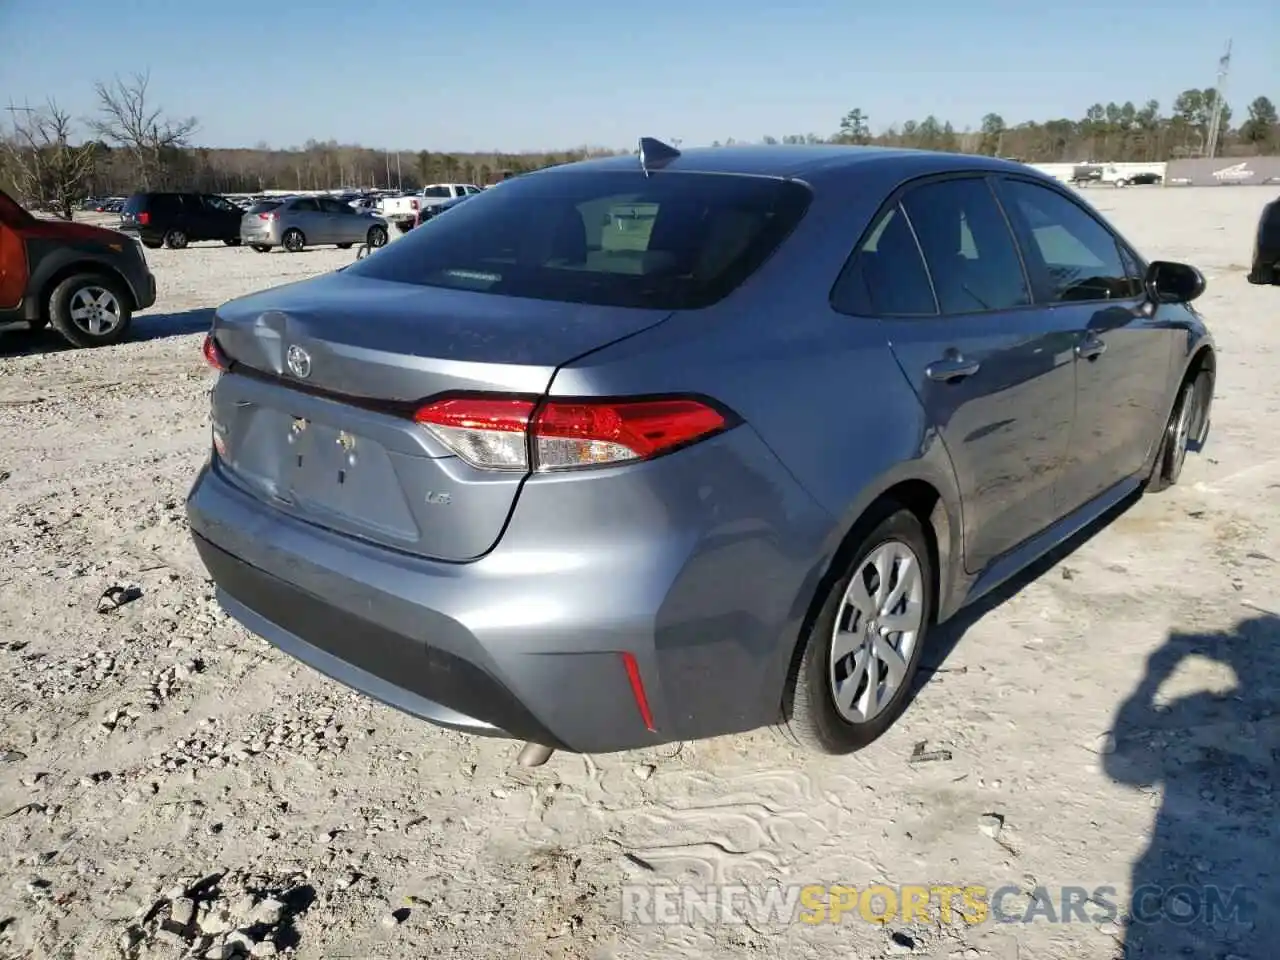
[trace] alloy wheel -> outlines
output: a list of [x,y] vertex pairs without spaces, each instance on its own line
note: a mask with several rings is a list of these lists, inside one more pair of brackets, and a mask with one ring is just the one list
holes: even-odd
[[840,716],[852,724],[868,723],[884,711],[900,691],[923,626],[925,590],[920,559],[908,544],[892,539],[875,547],[859,564],[846,591],[832,637],[829,672],[833,700]]
[[122,313],[119,301],[113,292],[101,286],[89,285],[76,290],[70,299],[70,318],[77,328],[94,337],[99,337],[109,334],[117,328],[122,321]]

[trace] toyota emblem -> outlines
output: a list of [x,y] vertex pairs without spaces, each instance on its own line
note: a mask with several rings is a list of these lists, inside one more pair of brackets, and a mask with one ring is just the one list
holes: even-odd
[[286,356],[287,367],[292,374],[299,379],[306,379],[311,373],[311,356],[302,348],[294,344],[288,348]]

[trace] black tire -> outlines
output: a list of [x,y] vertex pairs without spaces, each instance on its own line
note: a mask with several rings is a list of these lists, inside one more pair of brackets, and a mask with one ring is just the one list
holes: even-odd
[[251,248],[258,253],[269,253],[272,249],[271,245],[261,244],[251,244]]
[[[805,638],[783,694],[780,732],[798,745],[822,754],[839,755],[861,750],[879,738],[899,717],[907,705],[934,615],[936,586],[933,555],[923,527],[914,514],[893,503],[885,503],[864,519],[859,527],[865,531],[844,572],[829,589],[811,628]],[[863,563],[882,546],[893,543],[907,547],[918,561],[920,622],[901,679],[880,712],[865,721],[854,723],[839,713],[834,693],[835,665],[830,661],[837,622],[844,622],[846,595],[855,576],[863,575]],[[866,627],[861,623],[855,631],[861,637]]]
[[1191,438],[1197,430],[1206,399],[1204,395],[1209,381],[1204,372],[1185,380],[1180,387],[1173,409],[1163,431],[1151,473],[1145,488],[1147,493],[1159,493],[1175,485],[1180,478]]
[[178,250],[186,248],[189,242],[189,238],[185,232],[179,229],[171,229],[165,235],[163,241],[164,246],[170,249]]
[[[51,292],[48,307],[50,321],[59,334],[75,347],[84,348],[110,345],[121,341],[126,335],[131,322],[132,312],[128,295],[115,278],[99,273],[82,273],[63,279]],[[80,309],[78,299],[82,294],[93,299],[95,291],[106,291],[114,301],[115,308],[105,313],[115,316],[115,322],[106,332],[94,333],[90,326],[91,320],[79,319],[73,314],[73,309]]]
[[292,253],[297,253],[301,252],[305,249],[306,243],[305,237],[301,230],[296,228],[292,228],[286,231],[282,239],[283,245],[286,250]]
[[231,239],[224,239],[223,241],[226,246],[231,247],[236,247],[241,246],[242,242],[240,238],[233,238]]
[[144,248],[153,250],[160,249],[163,245],[163,241],[147,240],[140,240]]
[[343,250],[351,249],[354,245],[354,242],[349,242],[345,243],[340,243],[336,244],[336,248]]
[[380,225],[376,225],[369,228],[366,238],[366,243],[372,249],[377,249],[385,245],[388,241],[388,234],[386,229]]

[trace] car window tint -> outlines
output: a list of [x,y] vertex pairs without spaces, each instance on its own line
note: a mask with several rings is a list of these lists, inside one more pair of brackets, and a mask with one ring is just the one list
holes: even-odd
[[278,208],[282,205],[280,201],[260,201],[253,204],[249,207],[247,212],[253,214],[264,213],[269,212]]
[[833,301],[835,308],[843,312],[890,316],[911,316],[936,315],[937,307],[928,275],[906,216],[897,204],[883,214],[856,252],[849,269],[839,282]]
[[750,176],[668,173],[648,178],[640,170],[623,172],[578,172],[541,175],[511,182],[504,190],[484,192],[452,207],[449,216],[432,219],[430,229],[410,232],[404,239],[346,269],[356,274],[388,280],[566,302],[659,309],[694,309],[720,300],[752,274],[788,235],[808,209],[810,190],[798,182]]
[[446,186],[431,186],[424,189],[422,196],[434,198],[447,198],[452,196],[450,189]]
[[1003,214],[984,178],[961,178],[933,182],[908,190],[902,202],[922,249],[942,314],[955,314],[1010,309],[1031,303],[1017,247]]
[[1051,189],[1020,180],[1009,180],[1004,188],[1016,212],[1025,222],[1036,255],[1043,261],[1049,285],[1044,295],[1049,302],[1073,302],[1130,298],[1140,295],[1141,283],[1136,283],[1120,252],[1116,237],[1094,217],[1079,205]]
[[302,212],[316,212],[320,209],[316,200],[309,198],[304,198],[295,201],[291,207],[292,210]]

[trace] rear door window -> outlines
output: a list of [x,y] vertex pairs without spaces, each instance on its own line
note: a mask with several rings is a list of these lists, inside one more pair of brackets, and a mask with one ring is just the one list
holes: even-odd
[[900,205],[896,204],[883,214],[859,247],[852,261],[838,282],[833,297],[833,307],[844,313],[881,316],[934,316],[938,310],[930,279],[910,225]]
[[145,207],[154,215],[175,215],[183,213],[180,195],[156,193],[149,196],[145,201]]
[[289,209],[298,212],[318,212],[320,208],[316,200],[311,198],[303,198],[294,201]]
[[542,174],[513,181],[502,191],[484,191],[432,224],[432,230],[414,231],[377,255],[346,268],[351,273],[386,280],[568,302],[661,309],[694,309],[718,301],[747,279],[796,227],[808,208],[811,192],[801,183],[762,177],[669,173],[646,178],[640,171]]
[[1032,303],[1018,249],[1006,219],[985,178],[967,177],[930,182],[908,190],[901,203],[911,222],[929,270],[941,313],[948,315],[1014,309]]

